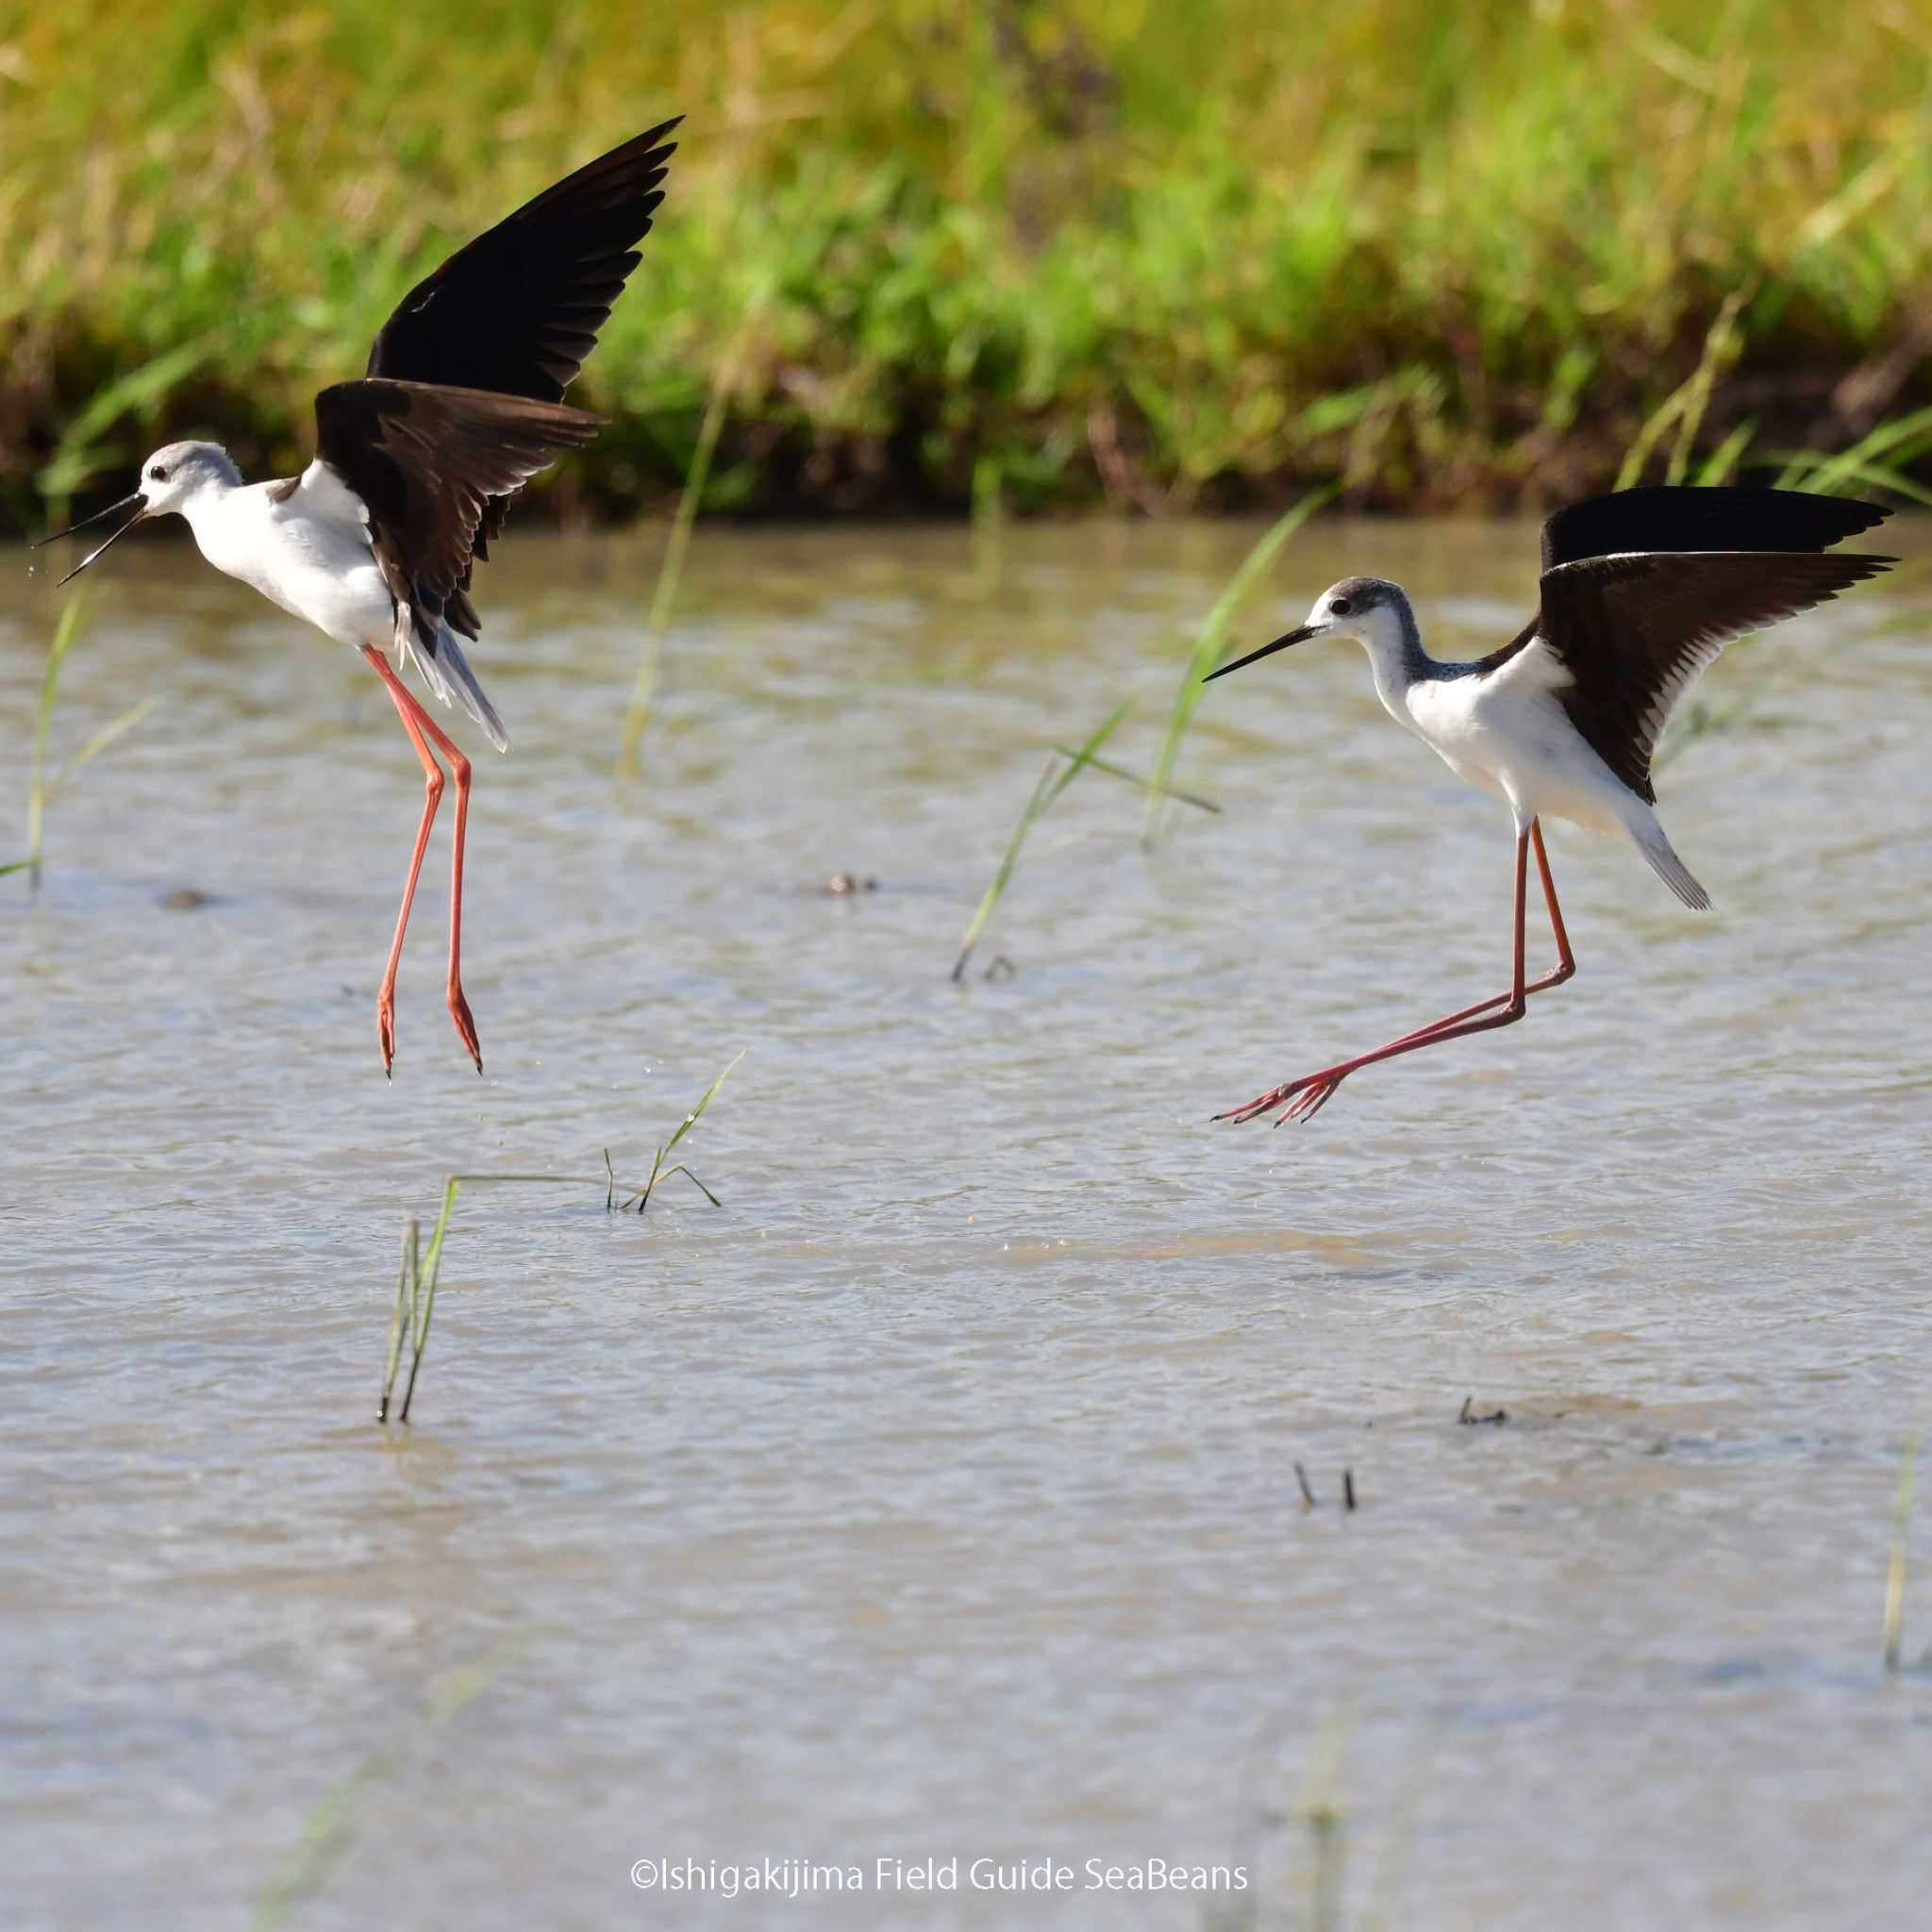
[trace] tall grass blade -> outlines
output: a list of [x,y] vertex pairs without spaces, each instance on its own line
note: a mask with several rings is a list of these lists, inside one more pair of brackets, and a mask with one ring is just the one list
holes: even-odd
[[695,1174],[684,1163],[680,1162],[665,1170],[659,1178],[664,1180],[681,1174],[691,1181],[714,1208],[722,1206],[722,1202]]
[[1003,494],[1003,467],[997,456],[981,456],[974,464],[971,507],[971,526],[974,578],[983,591],[998,580],[1003,560],[1006,516]]
[[404,1232],[396,1301],[391,1323],[384,1382],[378,1408],[378,1424],[387,1424],[408,1321],[412,1286],[420,1273],[420,1223],[411,1218]]
[[85,593],[71,594],[62,609],[50,648],[39,695],[29,765],[27,822],[27,852],[25,859],[7,870],[27,869],[31,887],[38,891],[42,872],[44,818],[50,792],[47,773],[47,757],[62,664],[82,631]]
[[458,1191],[458,1179],[453,1176],[447,1182],[441,1208],[425,1255],[412,1269],[410,1321],[411,1361],[397,1418],[404,1424],[408,1423],[414,1391],[430,1332],[445,1236]]
[[1016,872],[1024,842],[1036,824],[1083,769],[1096,762],[1094,755],[1129,713],[1135,700],[1124,699],[1069,759],[1058,752],[1051,755],[1015,827],[997,868],[975,910],[950,975],[955,984],[962,981],[974,947]]
[[746,1049],[741,1049],[708,1087],[703,1096],[672,1135],[665,1147],[667,1153],[673,1150],[703,1115],[729,1074],[743,1058]]
[[44,858],[44,825],[47,809],[63,786],[153,709],[155,699],[147,698],[96,731],[56,774],[49,772],[49,753],[63,661],[84,629],[83,618],[86,591],[72,594],[62,608],[49,651],[38,698],[29,760],[25,858],[0,867],[0,876],[25,870],[32,889],[40,888]]
[[94,758],[144,718],[155,707],[157,700],[149,696],[96,731],[70,759],[49,785],[49,798],[53,796]]
[[633,777],[639,773],[641,743],[649,724],[663,642],[679,590],[694,522],[708,483],[716,450],[758,318],[756,308],[730,351],[714,374],[700,428],[666,543],[624,722],[619,764],[620,774]]
[[1907,1574],[1907,1541],[1918,1457],[1923,1445],[1923,1429],[1908,1441],[1903,1460],[1895,1507],[1895,1526],[1889,1566],[1884,1616],[1884,1667],[1889,1674],[1900,1670]]
[[624,1204],[625,1212],[634,1204],[641,1215],[646,1211],[651,1196],[660,1181],[681,1173],[715,1206],[721,1205],[709,1189],[682,1162],[665,1167],[666,1158],[691,1129],[707,1109],[729,1074],[744,1057],[746,1049],[741,1049],[708,1087],[704,1094],[665,1142],[657,1149],[651,1173],[644,1187]]
[[1309,1833],[1309,1924],[1314,1932],[1341,1932],[1346,1849],[1346,1814],[1341,1788],[1341,1762],[1355,1724],[1354,1699],[1345,1699],[1324,1721],[1306,1767],[1296,1811]]
[[1870,460],[1854,461],[1848,454],[1829,460],[1828,466],[1808,453],[1783,453],[1774,460],[1783,460],[1787,466],[1778,478],[1778,487],[1805,490],[1819,494],[1840,494],[1857,489],[1888,491],[1922,506],[1932,505],[1932,492],[1895,466]]
[[[425,1253],[422,1246],[419,1222],[410,1220],[404,1234],[396,1298],[390,1325],[378,1424],[388,1424],[405,1344],[409,1352],[409,1365],[395,1420],[407,1425],[432,1324],[442,1256],[459,1190],[466,1185],[595,1185],[595,1177],[545,1174],[488,1172],[447,1175],[441,1209]],[[665,1157],[696,1124],[745,1052],[742,1048],[713,1080],[670,1138],[657,1149],[647,1184],[622,1205],[625,1212],[635,1203],[641,1214],[659,1181],[682,1174],[716,1208],[723,1204],[683,1161],[666,1167]],[[603,1150],[607,1211],[613,1211],[619,1188],[608,1147]]]
[[[1056,744],[1055,754],[1072,762],[1083,763],[1097,772],[1128,784],[1146,793],[1155,790],[1154,782],[1127,769],[1102,758],[1091,757],[1083,758],[1078,752]],[[1205,797],[1178,791],[1170,791],[1167,795],[1174,803],[1183,804],[1214,815],[1221,815],[1222,807]]]
[[403,1767],[408,1743],[420,1744],[448,1724],[493,1682],[521,1648],[522,1639],[513,1638],[476,1662],[455,1670],[432,1686],[415,1725],[375,1752],[319,1801],[289,1854],[284,1873],[260,1890],[250,1924],[250,1932],[279,1932],[294,1907],[318,1890],[349,1841],[354,1813],[359,1802],[391,1779]]
[[1674,426],[1678,430],[1663,480],[1668,484],[1680,484],[1687,472],[1694,442],[1718,380],[1734,365],[1742,348],[1742,337],[1736,325],[1738,314],[1756,292],[1755,281],[1733,291],[1723,303],[1707,334],[1696,368],[1644,423],[1627,451],[1614,486],[1619,491],[1637,485],[1652,455]]
[[1394,1907],[1413,1841],[1417,1809],[1436,1756],[1441,1734],[1433,1725],[1410,1757],[1406,1776],[1389,1814],[1384,1838],[1369,1880],[1369,1894],[1357,1923],[1358,1932],[1385,1932],[1394,1921]]
[[1821,494],[1835,494],[1865,476],[1886,473],[1881,487],[1897,488],[1894,478],[1903,464],[1916,460],[1932,448],[1932,407],[1880,423],[1849,449],[1832,457],[1801,452],[1790,456],[1778,480],[1779,487],[1803,489]]
[[[634,1199],[640,1215],[644,1212],[651,1195],[662,1173],[665,1148],[661,1142],[655,1152],[652,1169],[644,1187]],[[632,1203],[627,1201],[625,1208],[627,1211]]]
[[1698,469],[1694,481],[1696,487],[1709,488],[1726,484],[1734,477],[1757,432],[1758,421],[1753,418],[1740,423]]
[[1265,533],[1221,592],[1195,639],[1175,698],[1155,772],[1143,819],[1141,841],[1148,850],[1156,843],[1182,744],[1199,702],[1203,681],[1224,658],[1234,619],[1255,585],[1309,517],[1332,499],[1337,491],[1330,486],[1309,491]]
[[1834,464],[1827,480],[1829,488],[1813,493],[1831,494],[1844,493],[1852,490],[1876,490],[1889,491],[1923,507],[1932,507],[1932,489],[1921,484],[1892,466],[1876,463],[1852,463],[1841,461]]
[[1731,291],[1724,301],[1707,335],[1698,364],[1689,380],[1678,432],[1666,470],[1665,480],[1669,486],[1681,486],[1686,478],[1697,439],[1718,381],[1734,366],[1742,349],[1741,332],[1736,326],[1739,314],[1756,292],[1757,285],[1754,280]]

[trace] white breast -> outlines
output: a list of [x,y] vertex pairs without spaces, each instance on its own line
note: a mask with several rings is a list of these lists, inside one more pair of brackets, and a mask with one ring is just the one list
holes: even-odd
[[1464,781],[1510,804],[1524,819],[1535,815],[1560,817],[1604,832],[1621,829],[1629,794],[1574,727],[1558,698],[1572,681],[1570,673],[1539,639],[1489,675],[1418,681],[1402,695],[1407,722]]
[[280,607],[340,641],[353,645],[388,643],[392,631],[392,602],[375,561],[358,501],[320,460],[311,464],[291,492],[285,484],[263,484],[227,491],[211,503],[185,507],[199,548],[211,564],[253,587]]

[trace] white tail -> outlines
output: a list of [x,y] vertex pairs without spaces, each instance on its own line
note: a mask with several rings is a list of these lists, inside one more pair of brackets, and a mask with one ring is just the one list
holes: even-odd
[[1635,838],[1638,848],[1651,868],[1687,908],[1697,910],[1710,910],[1711,902],[1706,890],[1678,858],[1661,828],[1653,819],[1651,825]]
[[459,697],[465,710],[481,725],[499,753],[509,749],[508,734],[472,670],[454,634],[446,624],[440,628],[436,652],[433,656],[409,638],[404,638],[404,654],[413,658],[425,682],[446,708]]

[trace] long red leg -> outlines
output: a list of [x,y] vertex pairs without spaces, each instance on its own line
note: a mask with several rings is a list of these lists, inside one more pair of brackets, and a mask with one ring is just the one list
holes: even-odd
[[461,903],[467,816],[472,775],[471,762],[439,726],[399,679],[379,649],[365,645],[363,654],[384,681],[425,769],[427,794],[395,934],[378,999],[378,1023],[387,1072],[393,1057],[393,992],[402,944],[431,823],[443,789],[443,778],[425,738],[434,741],[448,759],[456,789],[452,858],[450,935],[447,1002],[458,1034],[481,1074],[480,1047],[475,1023],[460,983]]
[[394,1052],[394,990],[403,943],[430,830],[444,789],[445,780],[409,710],[411,701],[380,651],[365,645],[363,653],[385,681],[425,769],[425,801],[414,845],[394,934],[378,994],[378,1033],[386,1077],[391,1074]]
[[[1287,1084],[1220,1118],[1245,1121],[1284,1107],[1283,1118],[1309,1119],[1325,1105],[1348,1074],[1365,1066],[1452,1039],[1510,1024],[1523,1016],[1528,995],[1562,983],[1574,975],[1575,969],[1539,823],[1533,820],[1527,833],[1518,838],[1513,914],[1513,967],[1511,990],[1464,1008],[1387,1043],[1383,1047]],[[1558,966],[1534,982],[1524,983],[1527,856],[1532,841],[1558,954]]]
[[1530,833],[1547,908],[1558,954],[1558,966],[1525,989],[1525,992],[1534,992],[1563,983],[1575,974],[1576,967],[1556,891],[1539,819],[1532,819]]
[[[1558,964],[1550,972],[1524,986],[1525,997],[1564,983],[1575,974],[1576,967],[1555,889],[1539,820],[1531,823],[1530,833],[1553,933],[1558,952]],[[1507,991],[1451,1014],[1390,1042],[1391,1046],[1420,1042],[1465,1020],[1508,1003],[1513,994]]]

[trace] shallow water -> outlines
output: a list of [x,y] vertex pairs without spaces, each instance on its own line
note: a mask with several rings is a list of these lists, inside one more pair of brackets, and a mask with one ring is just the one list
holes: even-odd
[[[5,1408],[0,1633],[12,1926],[800,1925],[1171,1927],[1311,1922],[1311,1807],[1328,1807],[1347,1923],[1497,1927],[1913,1924],[1931,1875],[1932,1670],[1878,1671],[1885,1569],[1903,1447],[1927,1409],[1931,608],[1921,529],[1890,582],[1732,653],[1703,694],[1744,710],[1663,774],[1664,820],[1719,910],[1685,914],[1630,853],[1557,827],[1551,847],[1582,972],[1515,1028],[1360,1075],[1306,1129],[1208,1125],[1208,1113],[1505,983],[1508,823],[1382,716],[1353,646],[1298,651],[1209,691],[1184,768],[1225,815],[1179,814],[1149,860],[1131,791],[1090,774],[1040,829],[963,988],[946,979],[961,931],[1044,756],[1141,690],[1118,756],[1149,767],[1186,637],[1255,533],[1236,526],[1019,528],[991,555],[956,530],[700,533],[641,786],[613,783],[610,759],[659,540],[516,541],[489,571],[479,666],[518,745],[478,764],[465,931],[488,1078],[472,1071],[441,1008],[441,841],[402,976],[395,1083],[381,1079],[373,1000],[421,790],[409,749],[367,670],[171,545],[117,552],[63,681],[59,748],[151,693],[158,708],[54,802],[43,890],[0,879]],[[1348,569],[1401,575],[1444,656],[1489,648],[1528,608],[1528,529],[1333,523],[1301,539],[1241,634],[1265,638]],[[410,1431],[374,1426],[399,1231],[458,1170],[642,1173],[653,1147],[740,1047],[748,1052],[685,1148],[724,1206],[674,1190],[644,1219],[606,1217],[602,1186],[464,1194]],[[634,1890],[636,1859],[857,1865],[865,1890],[776,1901]],[[0,573],[0,745],[14,813],[54,595]],[[1088,1890],[1087,1862],[1243,1866],[1242,1894]],[[1018,1897],[972,1888],[972,1860],[1058,1860],[1076,1889]],[[878,1859],[959,1861],[957,1891],[879,1890]],[[1906,1654],[1932,1644],[1923,1558]]]

